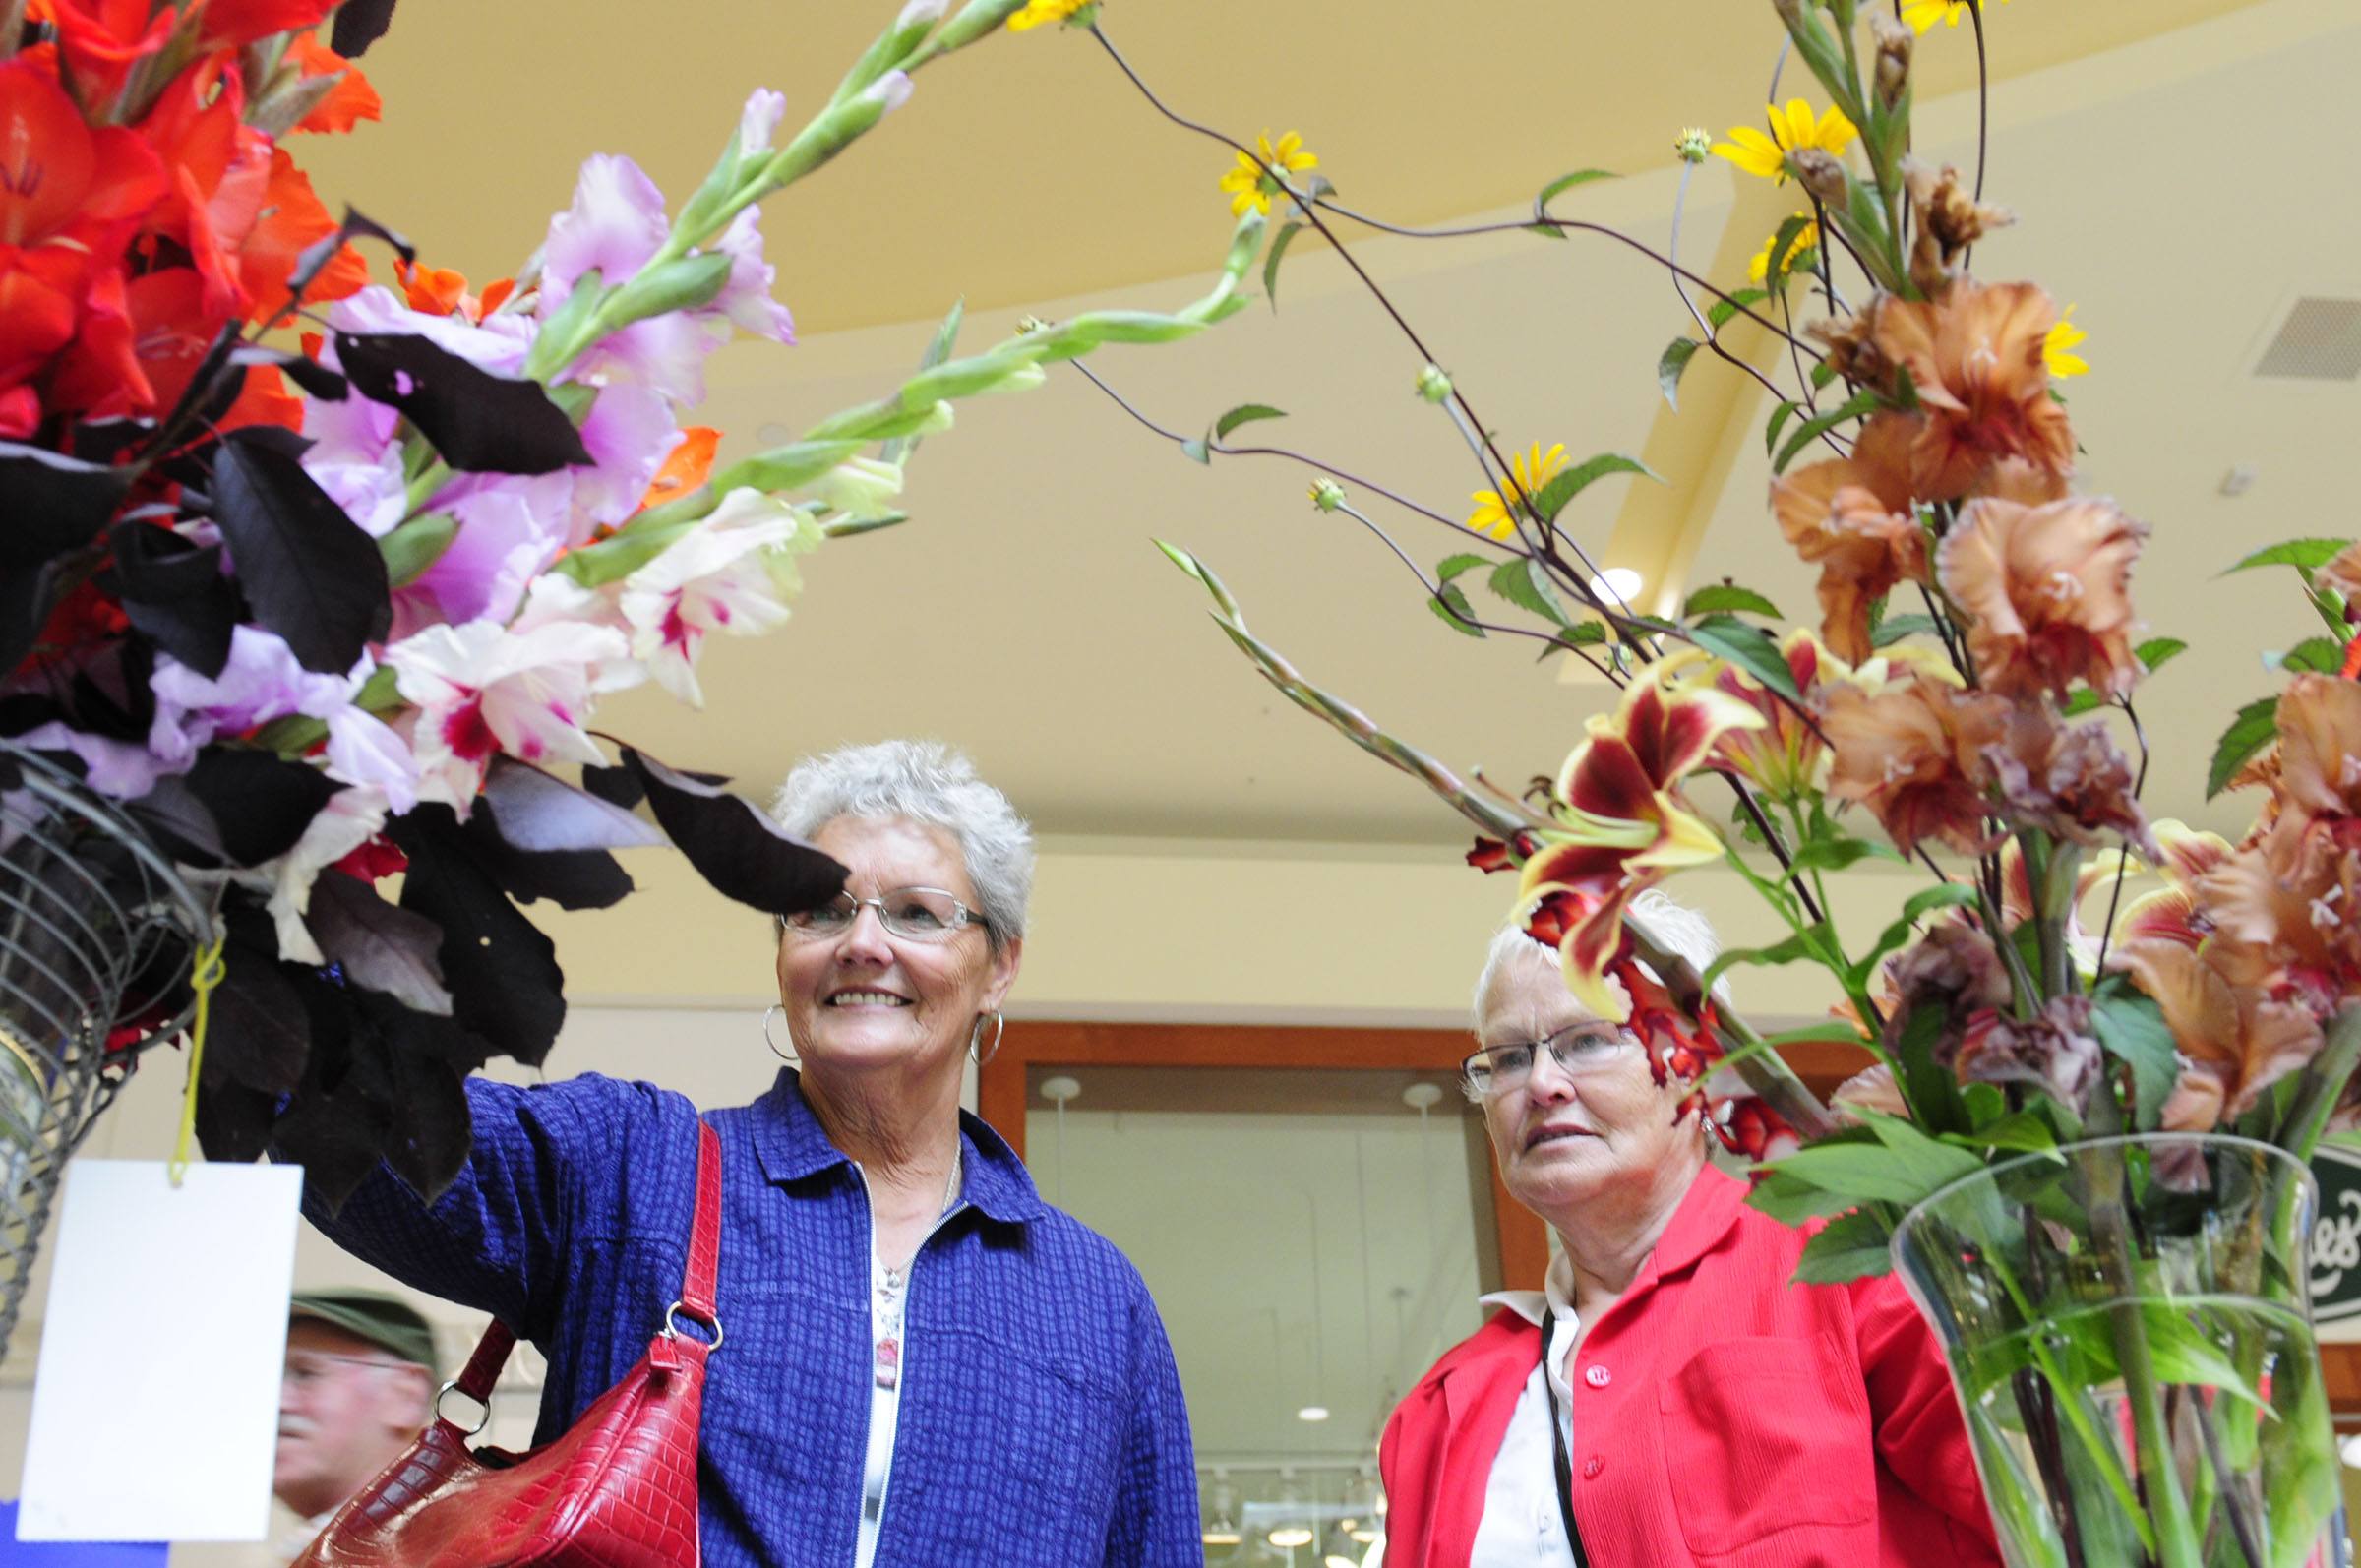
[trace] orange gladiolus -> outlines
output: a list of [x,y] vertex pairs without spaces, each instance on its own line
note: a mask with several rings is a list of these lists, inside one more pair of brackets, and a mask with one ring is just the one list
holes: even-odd
[[[240,247],[240,273],[252,302],[248,309],[249,320],[267,321],[287,303],[287,281],[302,251],[338,227],[314,192],[309,180],[283,150],[274,148],[262,214]],[[307,302],[316,304],[344,298],[368,284],[367,265],[357,250],[346,244],[318,275],[305,295]]]
[[681,439],[652,479],[639,504],[642,510],[677,498],[705,483],[713,463],[720,433],[716,428],[696,426],[682,429]]
[[1997,461],[2021,457],[2056,476],[2071,472],[2075,444],[2064,408],[2053,400],[2042,349],[2058,311],[2048,295],[2030,283],[1984,284],[1962,278],[1937,301],[1885,300],[1875,316],[1875,345],[1881,359],[1907,370],[1923,416],[1911,449],[1912,491],[1920,500],[1952,501],[1969,494]]
[[341,78],[294,128],[297,132],[345,133],[360,121],[382,119],[382,99],[358,68],[308,32],[290,38],[285,59],[298,66],[306,80],[340,74]]

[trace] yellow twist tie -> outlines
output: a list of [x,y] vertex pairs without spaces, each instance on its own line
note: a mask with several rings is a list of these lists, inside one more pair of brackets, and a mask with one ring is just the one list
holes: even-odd
[[201,1070],[210,1014],[210,996],[225,975],[222,951],[225,938],[217,938],[210,945],[199,950],[194,962],[191,979],[194,995],[194,1014],[191,1028],[188,1080],[176,1145],[167,1167],[168,1179],[175,1189],[181,1185],[189,1161],[189,1153],[194,1134]]

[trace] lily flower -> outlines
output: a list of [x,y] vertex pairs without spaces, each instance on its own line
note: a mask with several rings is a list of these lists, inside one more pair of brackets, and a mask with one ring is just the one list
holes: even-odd
[[2165,819],[2150,824],[2150,834],[2162,853],[2155,866],[2167,884],[2136,897],[2119,912],[2111,939],[2125,945],[2138,941],[2168,941],[2196,949],[2212,931],[2211,921],[2199,907],[2195,890],[2202,878],[2228,861],[2235,851],[2227,840],[2211,832],[2191,829],[2177,820]]
[[1677,790],[1682,779],[1708,762],[1725,734],[1762,727],[1763,717],[1744,702],[1700,681],[1668,685],[1661,676],[1633,684],[1613,714],[1591,717],[1586,740],[1571,753],[1552,790],[1556,828],[1533,834],[1541,843],[1523,867],[1519,902],[1554,928],[1569,986],[1600,1017],[1619,1022],[1628,1016],[1629,996],[1609,985],[1608,970],[1622,955],[1621,914],[1631,897],[1671,870],[1720,858],[1724,847],[1713,826],[1689,809]]

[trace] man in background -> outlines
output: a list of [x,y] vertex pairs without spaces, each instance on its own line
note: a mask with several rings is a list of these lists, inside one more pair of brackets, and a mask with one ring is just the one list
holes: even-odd
[[276,1541],[278,1562],[289,1561],[307,1547],[336,1509],[408,1448],[429,1418],[438,1381],[433,1329],[418,1312],[392,1295],[355,1290],[295,1296],[291,1304],[281,1394],[273,1487],[278,1501],[304,1522]]

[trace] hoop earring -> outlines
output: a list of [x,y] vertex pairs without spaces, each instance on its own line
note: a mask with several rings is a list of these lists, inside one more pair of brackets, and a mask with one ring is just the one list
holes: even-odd
[[979,1067],[987,1063],[998,1054],[1004,1029],[1004,1016],[997,1008],[991,1015],[993,1034],[989,1048],[982,1046],[981,1039],[985,1018],[980,1014],[971,1029],[969,1055]]
[[800,1067],[800,1056],[791,1050],[782,1051],[771,1033],[771,1018],[783,1010],[781,1003],[772,1003],[762,1014],[761,1029],[766,1044],[774,1055],[790,1066]]

